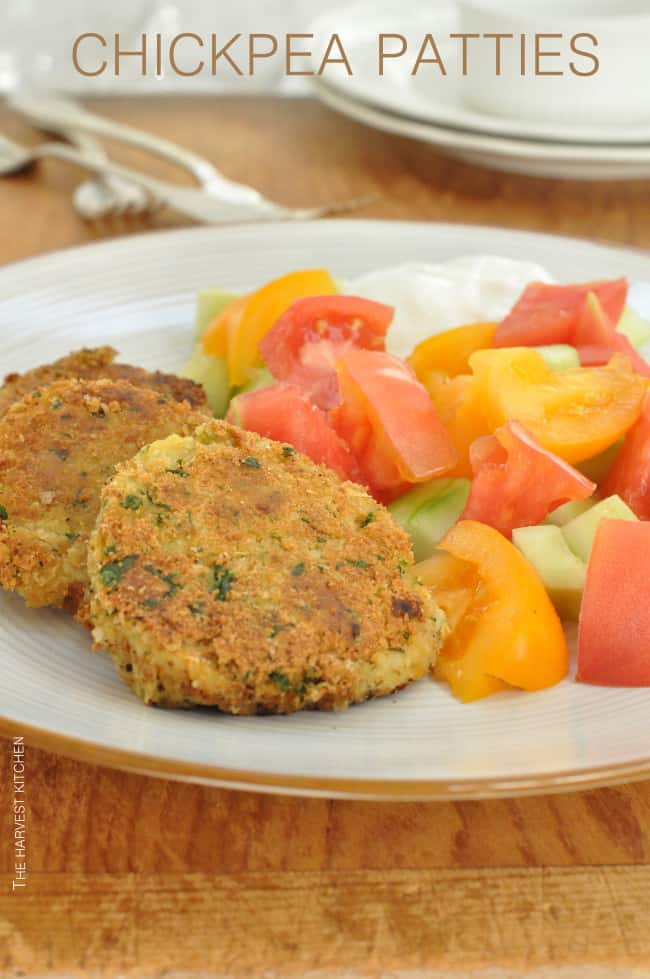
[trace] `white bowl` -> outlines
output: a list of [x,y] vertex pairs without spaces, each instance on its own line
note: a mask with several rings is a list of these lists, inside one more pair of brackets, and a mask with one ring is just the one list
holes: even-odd
[[[468,40],[468,71],[462,87],[463,99],[474,108],[496,115],[533,120],[607,124],[611,126],[650,121],[650,85],[648,81],[648,40],[650,36],[650,0],[458,0],[461,32],[480,34],[513,34],[514,39],[504,39],[501,44],[501,74],[497,76],[495,41],[484,38]],[[543,51],[561,51],[560,56],[541,58],[539,65],[543,71],[563,71],[562,75],[535,75],[535,34],[559,34],[563,37],[539,40]],[[583,37],[576,42],[576,47],[594,54],[599,60],[598,70],[591,75],[574,73],[569,66],[572,60],[577,71],[586,73],[595,67],[592,60],[571,50],[571,39],[578,34],[593,34],[598,42],[597,47]],[[526,56],[525,75],[521,73],[520,36],[526,34]]]

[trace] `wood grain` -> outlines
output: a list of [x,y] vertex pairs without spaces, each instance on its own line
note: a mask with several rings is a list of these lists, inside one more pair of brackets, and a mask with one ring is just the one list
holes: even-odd
[[[216,790],[132,775],[76,762],[27,746],[28,887],[11,892],[13,820],[9,790],[10,744],[0,741],[0,974],[162,975],[166,970],[213,976],[313,975],[536,977],[562,979],[648,975],[650,964],[650,782],[578,794],[490,802],[380,804],[297,799]],[[382,196],[363,216],[459,221],[546,230],[650,247],[650,217],[644,184],[556,182],[502,175],[446,160],[432,149],[368,130],[306,100],[198,99],[105,101],[101,111],[182,142],[211,157],[225,172],[291,204],[317,203],[370,191]],[[48,163],[39,172],[0,182],[0,262],[113,235],[180,224],[175,215],[161,214],[151,223],[87,227],[71,212],[70,194],[81,173]],[[0,129],[26,141],[37,138],[0,109]],[[173,175],[164,164],[149,167],[164,177]],[[119,154],[125,161],[144,162],[134,154]]]
[[[148,973],[174,968],[211,970],[222,976],[257,974],[302,975],[308,971],[359,970],[388,974],[446,966],[478,966],[491,961],[519,968],[557,960],[569,965],[607,961],[610,966],[634,964],[650,953],[647,904],[644,900],[650,888],[650,867],[628,869],[604,868],[597,872],[579,868],[487,871],[458,869],[435,872],[422,870],[349,871],[207,874],[51,874],[41,880],[38,889],[14,900],[2,926],[6,937],[0,965],[27,970],[42,966],[41,921],[48,919],[45,967],[64,973],[111,955],[122,970],[143,964]],[[576,907],[580,907],[580,929],[576,928]]]

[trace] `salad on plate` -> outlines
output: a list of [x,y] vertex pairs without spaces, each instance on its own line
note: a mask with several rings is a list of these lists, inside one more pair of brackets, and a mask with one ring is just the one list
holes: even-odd
[[346,480],[363,485],[409,534],[417,564],[408,573],[430,588],[446,616],[450,630],[433,671],[462,702],[472,701],[505,689],[539,690],[562,681],[570,670],[565,624],[578,622],[577,678],[580,682],[618,686],[650,686],[650,616],[645,591],[650,565],[650,367],[650,325],[633,310],[626,278],[559,286],[538,266],[505,258],[471,257],[437,265],[410,265],[377,271],[348,282],[336,281],[326,269],[300,269],[283,275],[242,296],[216,288],[199,293],[194,351],[182,374],[204,386],[214,414],[247,430],[289,445]]

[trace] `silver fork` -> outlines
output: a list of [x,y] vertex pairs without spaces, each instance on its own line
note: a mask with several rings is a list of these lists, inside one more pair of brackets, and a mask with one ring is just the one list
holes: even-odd
[[53,157],[84,168],[102,176],[117,176],[132,182],[154,196],[162,205],[166,205],[202,223],[211,224],[258,221],[291,220],[311,220],[361,207],[371,199],[367,196],[322,207],[308,208],[286,208],[263,199],[250,203],[225,201],[197,188],[187,188],[151,177],[137,170],[108,159],[100,160],[63,143],[46,143],[33,147],[23,147],[0,134],[0,176],[6,176],[26,170],[42,158]]
[[[124,216],[135,217],[148,215],[158,204],[153,195],[140,186],[116,176],[104,176],[98,175],[85,180],[74,189],[73,196],[73,204],[78,214],[86,221],[97,221]],[[91,159],[107,160],[108,156],[99,142],[84,133],[72,131],[64,134],[69,142]]]
[[35,96],[18,93],[8,96],[7,103],[11,109],[39,128],[58,134],[68,133],[72,130],[121,142],[156,155],[188,171],[199,184],[203,193],[227,205],[240,205],[246,208],[258,208],[271,216],[274,211],[277,218],[310,219],[337,212],[355,209],[375,199],[374,195],[319,208],[290,209],[267,200],[255,188],[228,179],[207,160],[187,149],[162,138],[90,112],[72,100],[59,97]]

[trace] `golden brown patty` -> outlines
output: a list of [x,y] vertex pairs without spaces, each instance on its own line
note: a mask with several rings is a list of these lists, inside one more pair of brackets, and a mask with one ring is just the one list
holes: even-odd
[[23,374],[8,374],[0,391],[0,418],[11,405],[32,391],[60,380],[77,378],[91,380],[103,378],[114,380],[126,380],[136,385],[154,388],[177,401],[188,401],[193,407],[208,408],[204,388],[190,380],[157,371],[150,372],[138,367],[113,362],[117,352],[109,346],[97,348],[77,350],[51,364],[35,368]]
[[89,547],[90,612],[96,646],[108,649],[124,679],[145,702],[170,706],[211,705],[232,713],[289,712],[305,707],[335,708],[390,692],[427,672],[435,661],[445,619],[428,592],[403,574],[413,559],[408,537],[359,485],[340,481],[336,475],[286,446],[213,420],[197,429],[193,437],[172,436],[148,446],[121,467],[103,490],[101,512]]
[[82,599],[87,581],[87,541],[98,514],[101,487],[114,471],[115,464],[129,458],[146,443],[176,432],[188,433],[206,419],[206,414],[157,391],[121,381],[89,381],[65,380],[39,389],[12,406],[0,420],[0,586],[21,593],[29,606],[65,606],[75,611]]

